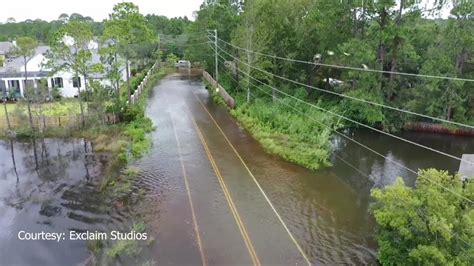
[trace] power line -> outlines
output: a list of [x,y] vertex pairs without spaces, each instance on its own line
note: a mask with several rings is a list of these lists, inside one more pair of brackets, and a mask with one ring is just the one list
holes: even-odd
[[[334,153],[334,156],[353,169],[363,176],[369,178],[369,176],[359,169],[346,161]],[[318,123],[341,135],[346,138],[358,144],[362,145],[362,147],[366,146],[328,126],[320,122],[315,120]],[[467,246],[472,247],[472,245],[463,239],[459,237],[460,236],[456,233],[447,232],[450,236],[456,238],[467,245]],[[282,102],[280,98],[277,98],[279,101],[311,119],[314,120],[313,118],[291,106]],[[426,211],[420,208],[416,208],[421,216],[428,218]],[[456,195],[458,194],[445,187],[428,179],[431,182],[436,184],[440,186],[444,189]],[[249,81],[249,84],[253,85],[253,86],[267,94],[267,95],[272,96],[272,95],[262,90],[252,82]],[[378,154],[385,159],[393,162],[399,164],[398,163],[380,154]],[[241,87],[236,79],[230,75],[229,77],[235,81]],[[227,68],[223,69],[229,74],[231,74]],[[405,168],[416,174],[416,172],[409,168]],[[225,65],[225,62],[222,60],[219,61]],[[251,93],[256,100],[257,96]],[[467,200],[471,202],[469,198],[465,198]],[[398,166],[404,167],[402,164]],[[464,198],[463,195],[458,195],[460,196]]]
[[[289,97],[296,99],[296,100],[313,107],[326,112],[350,122],[354,123],[377,132],[397,139],[408,143],[437,153],[451,158],[456,160],[470,164],[474,164],[474,162],[468,161],[459,157],[446,153],[418,143],[403,138],[381,130],[375,128],[352,119],[318,106],[305,101],[279,90],[269,85],[264,83],[267,86]],[[222,48],[218,47],[220,49],[225,53],[241,63],[251,66],[243,62],[239,59],[226,52]],[[274,74],[268,73],[272,76]],[[244,72],[244,74],[250,76]]]
[[175,38],[181,37],[181,36],[185,37],[190,36],[201,36],[207,32],[205,31],[200,31],[202,32],[188,33],[184,33],[176,35],[170,34],[156,34],[159,36],[163,36]]
[[[414,170],[400,163],[389,158],[373,149],[358,141],[352,138],[317,120],[303,112],[288,104],[281,100],[280,98],[276,97],[279,102],[289,107],[299,113],[305,116],[311,120],[325,127],[344,138],[370,151],[375,154],[396,165],[418,176],[418,173]],[[425,178],[431,183],[442,188],[456,196],[465,200],[472,204],[474,202],[470,199],[460,194],[455,191],[440,184],[431,180],[432,179]],[[268,86],[268,85],[261,81],[249,75],[243,71],[238,68],[238,71],[246,75],[250,78],[258,82],[263,85]],[[272,97],[274,96],[263,90],[257,86],[252,82],[249,81],[249,85],[250,84],[259,90],[268,95]],[[219,55],[223,60],[227,60],[225,58]],[[277,91],[282,92],[277,89],[269,86]]]
[[162,45],[167,46],[183,47],[196,46],[204,44],[208,44],[210,43],[206,41],[206,42],[197,43],[193,44],[194,43],[188,44],[182,44],[166,43],[162,43]]
[[[320,122],[315,120],[311,117],[304,113],[289,105],[282,102],[280,98],[277,98],[279,101],[295,110],[300,113],[308,117],[318,123],[326,127],[344,137],[364,147],[364,145],[351,138],[324,124]],[[334,153],[334,156],[353,169],[363,176],[369,178],[369,176],[359,169],[346,161]],[[454,233],[448,232],[449,236],[456,238],[467,245],[467,246],[472,247],[470,243],[459,237],[458,233]],[[433,183],[452,193],[457,196],[460,196],[468,201],[472,203],[470,199],[463,197],[465,196],[460,195],[441,185],[428,179],[432,183]],[[418,213],[426,218],[429,218],[425,210],[420,208],[417,208]],[[394,161],[376,152],[376,154],[381,156],[385,159],[393,162],[400,166],[405,168],[403,165],[401,165]],[[267,95],[272,96],[268,93],[262,90],[252,82],[249,81],[249,84],[253,85],[253,86],[267,94]],[[235,78],[230,75],[230,78],[234,80],[240,86],[238,82]],[[413,173],[418,174],[416,172],[409,168],[406,168]],[[227,73],[231,74],[229,70],[225,68],[224,69]],[[256,100],[258,97],[251,93]],[[221,63],[225,64],[224,60],[220,60]]]
[[221,39],[218,40],[229,45],[235,48],[259,55],[277,59],[293,62],[313,65],[320,66],[335,68],[346,69],[350,70],[370,72],[381,73],[400,75],[427,78],[442,79],[459,81],[474,82],[474,79],[459,78],[455,77],[441,76],[421,74],[418,74],[402,72],[388,71],[372,69],[365,68],[361,68],[346,66],[329,64],[313,62],[306,61],[288,58],[281,57],[273,55],[266,54],[254,51],[249,50],[232,44]]
[[359,98],[348,95],[343,94],[332,91],[319,88],[312,86],[296,81],[277,75],[256,67],[250,65],[236,58],[225,51],[222,47],[217,47],[221,50],[235,59],[252,68],[261,72],[295,84],[307,87],[308,88],[324,92],[342,97],[361,102],[369,104],[376,106],[393,110],[421,117],[426,118],[437,121],[451,124],[468,128],[474,129],[474,126],[469,125],[453,121],[445,120],[447,119],[438,118],[411,111],[394,107],[379,103],[374,102]]
[[[335,153],[332,154],[339,160],[357,172],[361,175],[369,179],[370,179],[369,175],[365,173],[359,169],[355,166],[348,162],[344,159],[339,156]],[[228,73],[230,78],[235,82],[236,82],[237,86],[241,88],[241,89],[245,89],[240,85],[239,81],[234,78],[228,69],[224,67],[224,70]],[[257,96],[253,93],[249,91],[248,93],[256,99],[257,99]],[[220,61],[221,63],[225,65],[225,62],[221,60]]]

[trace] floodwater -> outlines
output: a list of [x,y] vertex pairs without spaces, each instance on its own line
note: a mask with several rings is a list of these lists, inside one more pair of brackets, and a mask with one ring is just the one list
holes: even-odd
[[[397,176],[402,176],[408,185],[414,185],[415,177],[404,169],[343,138],[335,137],[332,142],[334,150],[333,166],[322,170],[311,171],[268,154],[229,114],[225,108],[213,104],[198,76],[187,72],[172,74],[161,81],[151,93],[147,113],[158,129],[151,134],[153,146],[150,152],[135,165],[140,169],[138,186],[146,189],[147,216],[155,241],[144,253],[159,265],[200,265],[203,259],[208,265],[250,265],[257,261],[265,265],[301,265],[309,261],[315,264],[376,264],[375,224],[368,210],[371,203],[370,189],[392,183]],[[85,241],[18,241],[17,236],[18,231],[66,232],[70,230],[92,230],[107,231],[130,219],[130,215],[115,208],[96,191],[106,157],[94,153],[92,144],[83,140],[69,140],[48,139],[32,141],[16,141],[0,140],[0,256],[2,265],[76,265],[89,257]],[[412,169],[435,167],[455,172],[459,166],[458,162],[382,135],[362,130],[346,133],[387,157]],[[474,151],[474,138],[418,133],[402,133],[403,137],[458,156]],[[241,161],[212,119],[217,123],[243,160]],[[272,206],[257,186],[255,180],[261,186]]]
[[108,231],[112,228],[118,228],[128,215],[115,210],[97,190],[105,162],[108,160],[108,156],[94,153],[90,142],[80,139],[63,140],[59,139],[38,139],[21,141],[0,140],[0,265],[76,265],[86,260],[90,255],[86,247],[86,241],[63,240],[59,242],[53,241],[31,241],[19,240],[18,233],[22,231],[35,233],[40,232],[67,233],[71,230],[82,232],[86,230],[95,231]]
[[[207,145],[212,157],[224,180],[259,260],[263,264],[305,264],[304,253],[312,264],[376,264],[375,223],[368,210],[371,203],[370,189],[392,183],[397,176],[402,176],[408,185],[413,185],[416,177],[404,169],[342,138],[334,137],[333,142],[334,154],[332,167],[316,171],[311,171],[266,153],[258,143],[243,129],[238,125],[225,108],[213,104],[199,78],[188,71],[174,74],[162,80],[151,94],[147,114],[158,128],[152,135],[154,146],[151,153],[139,163],[143,185],[152,188],[157,212],[153,219],[159,229],[154,253],[159,264],[201,264],[201,251],[209,264],[252,264],[252,258],[229,208],[225,195],[203,145]],[[458,162],[385,136],[361,130],[347,133],[387,157],[412,169],[435,167],[455,172],[459,166]],[[462,153],[474,151],[474,142],[472,138],[404,132],[401,136],[461,157]],[[281,223],[244,166],[211,119],[217,122],[251,171],[301,248],[301,252]],[[188,196],[181,164],[181,155],[190,192]],[[193,204],[195,219],[189,201],[189,196]],[[205,144],[198,137],[201,130]]]

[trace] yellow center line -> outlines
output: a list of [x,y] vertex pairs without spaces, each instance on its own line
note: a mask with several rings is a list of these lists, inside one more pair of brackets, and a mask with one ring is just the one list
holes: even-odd
[[249,236],[244,224],[235,205],[228,188],[212,155],[200,129],[192,115],[189,111],[189,109],[185,103],[187,110],[201,142],[207,155],[213,169],[217,177],[226,199],[239,229],[254,265],[258,266],[261,265],[258,257]]
[[308,265],[312,265],[310,261],[306,254],[298,243],[296,239],[293,235],[280,215],[272,203],[251,171],[239,153],[234,146],[230,141],[222,129],[209,111],[203,103],[199,98],[199,97],[192,93],[197,100],[201,106],[211,119],[220,132],[223,136],[228,144],[239,159],[253,180],[266,200],[289,236],[292,241]]
[[[202,242],[200,236],[199,228],[197,222],[196,216],[192,199],[190,191],[188,179],[182,156],[181,147],[176,128],[174,120],[172,115],[170,112],[171,121],[178,148],[178,152],[182,169],[185,186],[190,206],[192,215],[193,222],[200,254],[203,266],[206,266],[207,264],[203,249]],[[168,101],[165,95],[165,100],[168,105]]]

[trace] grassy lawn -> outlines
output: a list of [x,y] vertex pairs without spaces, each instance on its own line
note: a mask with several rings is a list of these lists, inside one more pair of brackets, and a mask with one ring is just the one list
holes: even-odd
[[[47,103],[42,104],[43,115],[48,116],[66,116],[80,114],[80,107],[78,101],[74,99],[68,99],[64,100],[55,102]],[[27,108],[26,104],[22,103],[8,103],[7,108],[9,114],[14,116],[14,114],[20,112],[26,115],[27,113]],[[40,107],[36,103],[31,105],[33,115],[39,115],[40,111]],[[5,114],[3,106],[0,106],[0,118],[4,118]],[[87,111],[87,106],[88,105],[84,104],[84,111]]]

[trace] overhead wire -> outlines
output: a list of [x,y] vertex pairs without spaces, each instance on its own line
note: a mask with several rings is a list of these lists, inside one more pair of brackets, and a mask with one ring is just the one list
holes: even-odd
[[185,47],[196,46],[205,44],[209,44],[209,42],[205,41],[207,42],[196,43],[186,44],[182,44],[166,43],[162,43],[162,45],[169,46],[167,45],[172,46],[170,45],[177,47]]
[[[405,169],[417,175],[417,172],[379,153],[375,151],[361,143],[355,140],[327,125],[321,122],[316,120],[310,116],[303,112],[288,104],[284,102],[278,97],[277,100],[292,109],[334,132],[343,137],[367,149],[368,149],[387,160],[392,162]],[[430,182],[452,193],[457,196],[462,198],[466,200],[472,204],[473,201],[445,187],[440,184],[429,179],[426,179]],[[217,55],[222,59],[218,60],[224,65],[224,70],[228,73],[230,78],[235,82],[242,88],[238,81],[233,77],[229,70],[225,67],[225,63],[226,59],[219,54]],[[367,177],[369,176],[359,169],[338,156],[336,154],[336,158],[337,158],[347,165],[355,170],[360,174]],[[456,238],[470,247],[472,247],[472,245],[463,239],[456,233],[447,232],[450,236]],[[258,89],[269,96],[273,97],[273,95],[261,89],[254,83],[249,80],[248,83],[254,87]],[[426,211],[420,208],[418,208],[419,213],[426,218],[428,218]],[[249,93],[256,98],[258,98],[253,93]],[[258,80],[262,85],[266,85]],[[238,69],[241,72],[245,74],[246,73]],[[249,77],[255,80],[253,77],[249,76]]]
[[[362,176],[363,176],[370,179],[369,175],[365,173],[359,169],[355,166],[348,162],[344,159],[336,154],[337,153],[333,153],[334,157],[341,161],[343,163],[357,172]],[[225,62],[221,59],[218,61],[221,62],[223,65],[224,63],[224,70],[229,76],[237,85],[239,87],[242,89],[246,89],[240,84],[240,82],[234,78],[230,72],[225,66]],[[253,92],[249,91],[248,90],[249,95],[253,96],[256,100],[257,98],[257,97]]]
[[[329,90],[323,89],[293,80],[289,79],[285,77],[273,74],[269,72],[252,66],[244,63],[250,67],[268,75],[272,75],[280,79],[302,86],[315,90],[346,98],[357,101],[392,110],[429,119],[435,121],[451,124],[458,126],[474,129],[474,126],[445,119],[441,118],[434,117],[416,112],[383,104],[359,98]],[[228,44],[220,39],[218,40]],[[223,49],[219,46],[218,46],[221,50]]]
[[[266,84],[268,86],[276,90],[285,95],[303,103],[311,106],[315,108],[333,115],[350,122],[366,128],[402,141],[419,147],[428,150],[445,156],[459,161],[474,165],[474,162],[469,161],[445,152],[441,151],[435,149],[401,137],[395,135],[373,127],[357,121],[324,108],[305,101],[298,98],[294,96],[279,90],[271,86]],[[217,46],[218,50],[219,49],[235,60],[243,64],[258,70],[260,70],[269,75],[277,76],[273,74],[261,69],[253,67],[237,58],[221,48],[221,47]]]
[[[417,175],[417,172],[379,153],[373,150],[365,145],[325,124],[309,116],[305,113],[286,103],[281,100],[281,98],[277,98],[278,101],[319,124],[327,128],[341,136],[371,151],[389,161]],[[430,182],[452,193],[457,196],[466,200],[472,204],[473,201],[455,192],[450,189],[445,187],[440,184],[429,179],[426,179]],[[367,177],[369,176],[359,169],[338,156],[334,154],[338,159],[356,171],[363,176]],[[242,88],[238,81],[233,77],[229,70],[225,67],[225,63],[226,59],[218,54],[220,58],[218,62],[221,62],[224,66],[224,70],[228,73],[230,78],[235,82]],[[471,244],[460,237],[459,234],[455,233],[448,232],[449,236],[456,238],[471,248],[473,246]],[[254,83],[249,80],[248,83],[254,87],[258,89],[269,96],[273,97],[273,95],[261,89]],[[426,211],[420,208],[416,209],[422,217],[428,218]],[[252,93],[250,93],[256,100],[257,96]],[[238,71],[242,72],[239,68]]]
[[218,38],[222,42],[235,48],[241,50],[251,53],[272,58],[293,62],[313,65],[345,69],[359,71],[372,72],[390,74],[410,76],[426,78],[442,79],[459,81],[474,82],[474,79],[460,78],[456,77],[442,76],[431,75],[410,73],[403,72],[389,71],[380,70],[364,68],[353,67],[340,65],[328,64],[300,60],[288,58],[272,55],[267,54],[246,49],[235,45]]
[[[307,114],[284,102],[280,98],[276,98],[280,102],[294,110],[299,113],[307,117],[311,120],[329,129],[335,133],[348,140],[355,143],[360,146],[383,158],[388,161],[416,175],[418,174],[416,171],[398,162],[391,159],[375,150],[356,140],[351,138],[344,134],[321,122],[308,115]],[[467,201],[473,205],[474,201],[460,194],[453,190],[442,185],[427,178],[428,181],[435,185],[448,191],[454,195]],[[291,96],[255,78],[240,69],[236,69],[240,72],[263,85],[273,89],[287,96]],[[252,82],[248,82],[264,93],[273,97],[271,94],[263,90],[257,86]],[[225,61],[227,59],[219,54],[216,54]],[[300,100],[298,98],[292,97],[292,98]],[[315,107],[314,104],[310,106]]]

